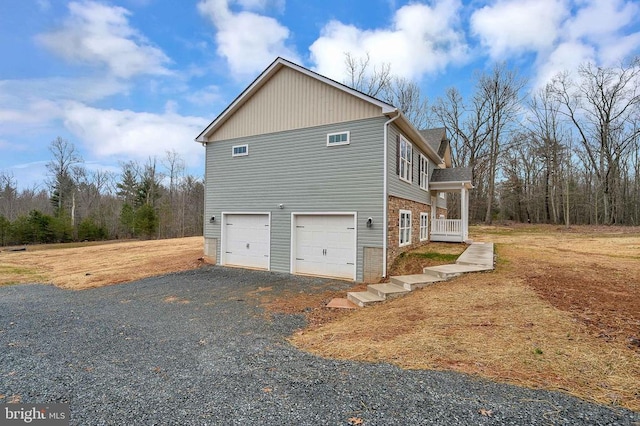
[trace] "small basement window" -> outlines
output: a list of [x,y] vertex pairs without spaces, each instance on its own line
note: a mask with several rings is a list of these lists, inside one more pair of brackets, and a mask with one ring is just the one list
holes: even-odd
[[331,133],[327,135],[327,146],[331,146],[346,145],[350,143],[350,131],[345,132]]
[[405,246],[411,244],[411,211],[405,210],[400,210],[399,215],[399,247]]
[[429,221],[429,214],[427,213],[421,212],[420,215],[420,241],[427,241],[429,237],[428,227]]
[[243,145],[233,146],[232,151],[232,157],[245,156],[249,155],[248,154],[248,145],[247,144]]

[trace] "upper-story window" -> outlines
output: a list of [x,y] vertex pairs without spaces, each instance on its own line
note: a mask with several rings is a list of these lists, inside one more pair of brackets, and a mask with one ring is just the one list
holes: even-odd
[[350,143],[350,131],[345,132],[331,133],[327,135],[327,146],[331,146],[346,145]]
[[428,191],[429,187],[429,170],[428,159],[424,155],[420,154],[419,159],[419,185],[422,190]]
[[235,146],[232,147],[232,157],[243,156],[247,156],[248,154],[248,146],[246,143],[245,145],[241,145]]
[[400,136],[398,146],[398,174],[401,179],[407,182],[412,183],[412,163],[413,155],[412,144],[404,138],[405,137]]

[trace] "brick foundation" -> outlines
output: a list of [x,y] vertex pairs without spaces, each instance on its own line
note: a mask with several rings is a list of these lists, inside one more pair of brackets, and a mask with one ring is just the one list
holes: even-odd
[[[420,242],[419,234],[420,226],[420,213],[431,213],[431,206],[425,203],[421,203],[392,196],[389,196],[388,213],[388,237],[387,264],[390,266],[397,257],[402,253],[424,245],[429,241]],[[399,247],[399,216],[400,210],[407,210],[411,211],[411,244],[403,247]],[[446,215],[446,210],[438,209],[438,213],[442,210]]]

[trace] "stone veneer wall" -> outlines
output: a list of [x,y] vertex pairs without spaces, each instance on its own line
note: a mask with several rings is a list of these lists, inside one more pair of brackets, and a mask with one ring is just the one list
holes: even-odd
[[[387,264],[389,268],[398,255],[405,252],[428,243],[428,241],[420,242],[419,234],[420,222],[420,213],[431,213],[431,206],[425,203],[421,203],[392,196],[389,196],[388,211],[388,237]],[[408,210],[412,212],[411,219],[411,244],[399,248],[399,216],[400,210]],[[446,209],[443,214],[446,214]]]

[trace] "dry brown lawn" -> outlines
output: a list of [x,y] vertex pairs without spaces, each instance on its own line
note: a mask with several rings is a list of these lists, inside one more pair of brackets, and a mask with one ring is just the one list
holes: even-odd
[[147,277],[197,268],[201,263],[203,252],[203,237],[158,240],[137,241],[60,245],[44,245],[28,247],[27,251],[12,252],[5,250],[0,251],[0,285],[19,283],[51,283],[62,288],[79,290],[132,281]]
[[[474,240],[495,241],[498,258],[496,272],[471,274],[417,291],[408,296],[365,309],[333,315],[327,321],[315,320],[313,326],[294,335],[290,341],[300,348],[325,357],[374,362],[389,362],[408,369],[453,370],[502,382],[566,392],[588,400],[640,410],[640,289],[640,229],[579,227],[570,229],[546,226],[519,226],[515,227],[478,227],[471,229]],[[394,265],[402,268],[415,268],[414,259],[407,265]],[[313,316],[323,318],[322,310]]]

